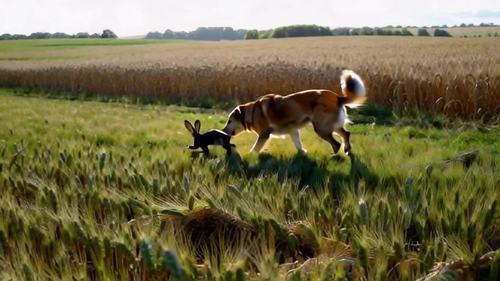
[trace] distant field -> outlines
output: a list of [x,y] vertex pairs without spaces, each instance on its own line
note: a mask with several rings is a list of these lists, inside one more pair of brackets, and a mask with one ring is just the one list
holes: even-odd
[[[480,37],[495,37],[495,32],[497,35],[497,37],[500,37],[500,27],[453,27],[449,28],[438,28],[443,29],[447,31],[454,37],[461,37],[468,36],[466,37],[482,35]],[[408,28],[409,31],[416,36],[418,33],[418,28]],[[429,34],[433,35],[435,28],[427,28]]]
[[183,42],[180,40],[156,40],[134,39],[40,39],[32,39],[28,40],[8,40],[0,41],[0,50],[4,51],[27,50],[37,50],[54,47],[67,48],[82,46],[115,46],[138,45],[160,43]]
[[[226,112],[174,106],[142,105],[61,100],[19,95],[9,90],[0,90],[0,280],[218,280],[222,281],[293,280],[415,280],[420,277],[446,278],[456,276],[463,280],[498,280],[500,261],[500,188],[498,127],[468,127],[461,123],[441,129],[422,127],[418,120],[402,119],[389,115],[389,125],[357,124],[350,126],[355,156],[347,157],[344,153],[332,158],[330,146],[317,137],[310,126],[301,132],[308,155],[296,154],[291,140],[273,139],[266,153],[260,155],[247,153],[256,136],[249,133],[236,137],[234,141],[240,154],[227,158],[221,148],[213,148],[208,159],[185,148],[193,141],[183,125],[183,119],[202,121],[202,131],[223,126]],[[354,121],[378,119],[365,109],[357,109]]]
[[480,35],[483,37],[488,37],[488,33],[489,34],[494,37],[496,32],[498,38],[499,36],[500,38],[500,27],[457,27],[455,28],[448,28],[446,29],[452,36],[461,37],[465,35],[469,36],[474,35]]
[[92,47],[130,46],[157,44],[159,43],[164,44],[173,42],[177,43],[184,42],[177,40],[156,40],[134,39],[51,39],[47,40],[6,40],[0,41],[0,60],[10,61],[21,60],[25,61],[34,60],[69,59],[79,58],[79,56],[66,55],[68,56],[54,54],[54,53],[74,50],[76,52],[80,51],[84,48],[87,53],[92,52]]
[[342,69],[348,68],[356,71],[365,79],[368,89],[369,101],[391,109],[398,113],[410,113],[416,110],[440,114],[453,118],[477,119],[495,121],[500,113],[500,38],[458,38],[357,37],[298,38],[220,42],[196,42],[129,40],[102,41],[96,40],[59,41],[46,40],[34,41],[0,42],[0,87],[22,87],[32,90],[58,92],[75,96],[90,95],[111,98],[127,97],[150,102],[155,101],[212,107],[228,107],[243,101],[247,101],[271,92],[285,94],[311,88],[325,88],[339,91],[339,75]]

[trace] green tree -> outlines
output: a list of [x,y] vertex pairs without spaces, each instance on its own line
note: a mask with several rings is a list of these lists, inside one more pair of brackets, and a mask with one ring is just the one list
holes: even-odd
[[268,30],[266,31],[259,31],[259,39],[264,39],[271,38],[271,36],[272,30]]
[[430,36],[430,35],[427,29],[425,28],[419,28],[418,31],[418,36]]
[[90,34],[86,32],[80,32],[76,34],[76,38],[89,38],[90,36]]
[[150,32],[144,37],[147,39],[161,39],[163,38],[163,34],[159,32]]
[[402,35],[405,36],[413,36],[413,35],[407,28],[403,28],[401,31]]
[[374,30],[372,28],[368,27],[363,27],[360,31],[360,35],[374,35]]
[[108,29],[104,29],[106,30],[103,30],[103,32],[101,36],[101,38],[117,38],[117,35],[112,31]]
[[332,35],[350,35],[350,28],[346,27],[342,27],[340,28],[336,28],[332,30]]
[[259,39],[259,34],[258,30],[248,30],[245,34],[244,38],[245,40],[254,39]]
[[437,37],[452,37],[450,33],[448,31],[441,29],[435,29],[434,32],[434,36]]
[[280,28],[275,28],[271,33],[271,38],[283,38],[288,37],[287,31],[285,27],[278,27]]
[[47,39],[51,38],[51,34],[46,32],[36,32],[29,35],[30,40],[31,39]]

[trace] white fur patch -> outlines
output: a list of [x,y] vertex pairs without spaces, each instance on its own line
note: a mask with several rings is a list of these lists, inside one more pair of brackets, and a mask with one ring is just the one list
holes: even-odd
[[275,139],[284,139],[286,138],[286,134],[284,133],[282,134],[272,134],[271,133],[270,138]]
[[342,127],[346,124],[353,123],[349,120],[345,106],[344,106],[339,110],[339,114],[337,120],[334,125],[334,129],[337,129]]
[[364,103],[348,103],[350,104],[346,104],[344,105],[350,108],[356,108],[364,105],[362,104]]

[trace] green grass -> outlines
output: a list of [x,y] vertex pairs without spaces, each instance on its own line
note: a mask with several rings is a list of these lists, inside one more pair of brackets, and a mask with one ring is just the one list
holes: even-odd
[[0,61],[29,61],[52,60],[61,60],[76,59],[86,57],[85,55],[72,53],[68,55],[59,52],[93,48],[120,47],[159,44],[168,44],[186,42],[183,40],[163,40],[129,39],[39,39],[35,40],[0,40]]
[[[385,125],[372,124],[369,117],[361,115],[354,118],[368,123],[351,125],[354,157],[340,156],[331,158],[329,145],[319,139],[309,127],[301,132],[308,155],[297,155],[291,141],[273,139],[266,152],[260,155],[247,153],[256,137],[251,133],[234,138],[240,155],[226,158],[222,148],[213,148],[208,159],[187,149],[192,140],[183,126],[183,120],[201,119],[202,131],[223,126],[226,112],[183,107],[50,99],[15,95],[9,90],[0,90],[0,267],[1,280],[206,280],[284,280],[287,276],[296,280],[340,280],[345,273],[357,280],[413,280],[428,273],[436,262],[462,260],[474,269],[474,280],[488,280],[495,271],[477,269],[481,255],[498,248],[500,213],[498,205],[500,188],[498,127],[478,128],[466,124],[438,129],[390,117],[387,112],[367,109],[361,112],[379,113]],[[464,151],[477,151],[477,159],[468,167],[457,161],[442,162]],[[344,272],[344,264],[353,262],[353,272]],[[303,262],[312,255],[317,262]]]
[[27,40],[0,40],[0,51],[4,52],[9,51],[15,51],[22,50],[26,51],[30,50],[57,49],[69,49],[79,47],[104,46],[122,46],[137,45],[154,44],[165,43],[184,42],[181,40],[157,40],[135,39],[37,39],[39,40],[32,39]]

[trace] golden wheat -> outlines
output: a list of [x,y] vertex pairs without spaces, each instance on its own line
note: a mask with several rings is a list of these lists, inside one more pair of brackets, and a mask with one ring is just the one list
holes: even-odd
[[[228,42],[161,44],[137,46],[105,47],[93,47],[43,51],[17,51],[0,55],[0,87],[22,87],[45,91],[94,94],[112,98],[125,96],[174,103],[215,105],[221,103],[228,105],[250,100],[268,93],[286,94],[310,88],[326,88],[339,91],[339,74],[342,69],[349,68],[359,73],[366,81],[371,102],[402,112],[417,110],[444,114],[450,117],[492,120],[500,114],[500,40],[496,38],[471,39],[453,38],[331,37]],[[15,61],[8,60],[9,56],[15,56]]]

